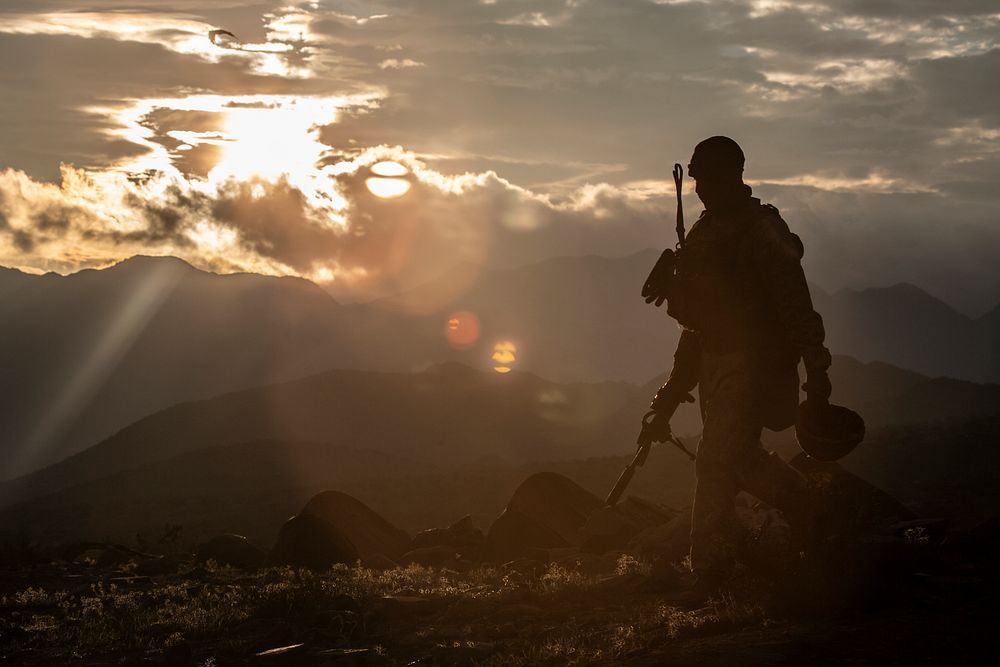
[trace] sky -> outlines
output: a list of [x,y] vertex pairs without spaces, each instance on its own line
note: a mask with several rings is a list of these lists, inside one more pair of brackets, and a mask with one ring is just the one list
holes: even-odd
[[[38,273],[106,266],[135,254],[176,255],[206,270],[299,275],[316,281],[347,301],[408,289],[458,263],[508,268],[566,254],[617,256],[673,243],[673,163],[686,164],[695,142],[717,133],[734,137],[747,153],[746,179],[759,197],[774,204],[805,244],[807,277],[826,291],[911,282],[974,316],[1000,303],[1000,62],[1000,8],[994,0],[835,0],[814,2],[703,0],[332,0],[309,3],[158,0],[72,2],[5,0],[0,13],[0,264]],[[701,210],[689,182],[684,199],[689,221]]]

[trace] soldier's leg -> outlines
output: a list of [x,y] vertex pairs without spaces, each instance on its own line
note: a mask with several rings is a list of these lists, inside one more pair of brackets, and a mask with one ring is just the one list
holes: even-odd
[[742,465],[749,451],[758,444],[761,429],[754,413],[751,380],[742,355],[730,354],[717,356],[703,355],[700,388],[704,426],[696,463],[697,482],[692,513],[691,558],[693,570],[707,577],[724,576],[732,566],[740,530],[734,507],[734,500],[740,486]]

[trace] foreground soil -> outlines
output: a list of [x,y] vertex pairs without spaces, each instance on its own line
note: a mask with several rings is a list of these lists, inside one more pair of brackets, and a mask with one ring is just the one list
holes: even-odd
[[179,557],[110,563],[91,558],[3,566],[0,578],[0,663],[28,665],[353,665],[696,664],[700,665],[845,664],[999,664],[1000,649],[991,635],[1000,617],[995,607],[1000,581],[993,573],[992,555],[917,544],[863,570],[800,567],[768,579],[744,571],[711,597],[694,595],[681,584],[681,565],[651,567],[626,554],[581,555],[559,562],[519,561],[460,572],[414,566],[381,571],[340,565],[321,571],[275,568],[245,571]]

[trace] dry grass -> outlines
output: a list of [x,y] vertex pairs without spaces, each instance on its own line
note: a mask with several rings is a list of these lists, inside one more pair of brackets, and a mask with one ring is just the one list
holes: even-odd
[[[383,572],[341,565],[322,572],[285,568],[266,569],[253,574],[212,567],[193,580],[179,575],[121,583],[99,581],[76,591],[34,585],[0,598],[0,621],[7,629],[1,654],[73,659],[131,655],[155,656],[186,643],[200,663],[242,661],[260,649],[300,642],[319,647],[364,647],[391,664],[400,661],[417,648],[438,655],[441,663],[501,665],[584,663],[624,659],[664,642],[725,630],[759,621],[763,614],[761,607],[729,596],[714,600],[703,609],[685,611],[668,604],[655,594],[609,595],[607,579],[556,563],[539,573],[521,573],[488,566],[463,573],[413,566]],[[633,559],[621,559],[616,566],[619,579],[642,577],[644,565]],[[387,619],[386,596],[394,596],[408,603]]]

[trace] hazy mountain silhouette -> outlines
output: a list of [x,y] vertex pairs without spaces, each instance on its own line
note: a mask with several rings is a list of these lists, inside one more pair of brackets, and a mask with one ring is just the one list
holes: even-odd
[[[664,312],[641,303],[638,290],[657,253],[651,250],[620,258],[582,257],[554,259],[516,269],[500,270],[463,265],[426,284],[371,304],[340,305],[315,284],[301,279],[205,273],[175,258],[136,257],[104,270],[87,270],[68,276],[35,276],[8,269],[0,270],[0,364],[6,372],[0,399],[0,477],[9,477],[50,464],[103,439],[138,418],[174,404],[303,376],[331,368],[412,371],[450,360],[488,369],[494,343],[504,339],[517,345],[516,367],[559,382],[617,380],[639,383],[668,368],[678,330]],[[987,380],[1000,379],[1000,308],[974,321],[910,285],[887,288],[826,294],[814,288],[815,302],[826,320],[831,350],[866,360],[881,360],[928,374]],[[448,347],[443,330],[448,319],[457,309],[475,312],[481,322],[482,335],[469,349]]]
[[[554,383],[523,372],[500,374],[478,371],[456,364],[444,364],[416,374],[351,371],[332,371],[289,382],[236,392],[205,400],[178,405],[144,418],[91,448],[50,467],[0,485],[0,504],[4,505],[58,492],[197,452],[249,442],[270,441],[320,443],[329,448],[375,450],[383,454],[421,462],[411,470],[449,470],[627,454],[633,445],[639,420],[660,377],[643,386],[621,383]],[[845,357],[836,357],[832,371],[836,399],[858,408],[872,428],[885,424],[930,422],[1000,412],[1000,385],[978,385],[962,381],[931,379],[881,363],[864,364]],[[335,471],[340,464],[323,458],[291,455],[284,465],[302,471]],[[695,406],[685,406],[674,419],[675,432],[691,437],[701,428]],[[281,466],[262,465],[263,485],[272,467],[279,478]],[[227,470],[237,470],[247,462],[236,456]]]
[[978,319],[969,318],[914,285],[902,283],[890,287],[840,291],[830,296],[812,288],[817,309],[824,315],[830,348],[863,360],[881,360],[934,376],[948,376],[982,382],[1000,381],[1000,364],[998,360],[1000,345],[1000,307]]
[[315,284],[298,278],[275,278],[250,274],[218,275],[200,271],[175,258],[136,257],[104,270],[86,270],[65,277],[54,274],[34,276],[7,269],[0,271],[0,364],[5,374],[0,404],[0,477],[7,477],[60,459],[103,438],[136,419],[177,402],[309,374],[329,367],[387,368],[413,362],[407,339],[393,339],[392,332],[409,329],[398,324],[407,317],[386,313],[367,314],[355,308],[340,306]]
[[139,420],[102,442],[55,465],[0,485],[0,498],[35,496],[113,473],[164,460],[186,452],[254,440],[269,439],[328,443],[334,446],[369,449],[415,457],[433,465],[455,466],[492,461],[516,462],[557,458],[571,458],[621,446],[622,434],[630,434],[649,398],[636,386],[622,383],[556,384],[526,373],[497,374],[476,371],[456,364],[446,364],[415,374],[338,370],[280,384],[254,388],[201,401],[180,404]]
[[[495,270],[462,265],[439,279],[373,305],[405,311],[442,314],[463,308],[478,314],[486,327],[514,340],[525,339],[524,366],[551,379],[620,379],[633,382],[643,381],[656,366],[669,367],[678,332],[664,311],[640,303],[639,288],[660,252],[652,249],[621,258],[575,257],[553,259],[517,269]],[[866,361],[883,361],[930,376],[945,376],[980,382],[1000,382],[1000,306],[978,319],[969,317],[913,285],[902,283],[888,287],[838,291],[831,295],[811,285],[815,306],[825,319],[828,345],[833,352]]]

